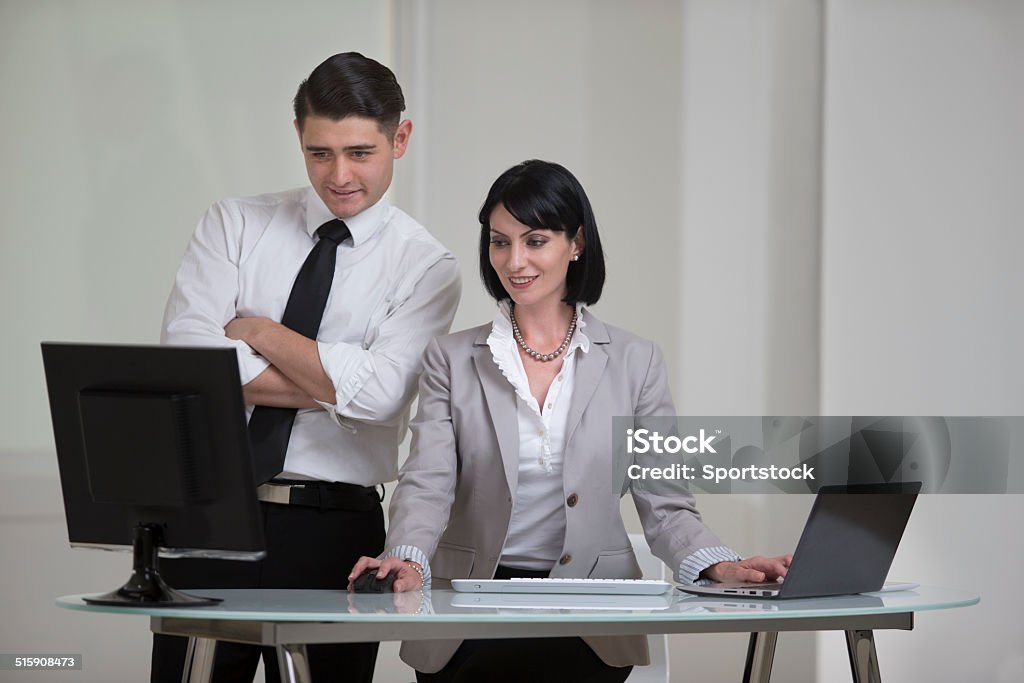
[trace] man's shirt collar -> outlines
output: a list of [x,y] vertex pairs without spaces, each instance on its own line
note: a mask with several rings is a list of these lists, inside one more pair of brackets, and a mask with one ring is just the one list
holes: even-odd
[[[352,217],[343,219],[352,236],[353,246],[357,246],[367,241],[384,225],[390,206],[386,193],[378,202]],[[306,231],[312,237],[320,226],[337,217],[333,215],[313,188],[309,187],[306,194]]]

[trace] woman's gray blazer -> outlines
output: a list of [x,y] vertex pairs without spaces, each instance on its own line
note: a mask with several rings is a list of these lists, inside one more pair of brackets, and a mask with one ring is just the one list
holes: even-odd
[[[493,578],[510,520],[520,464],[516,393],[494,362],[487,342],[491,323],[436,339],[427,346],[420,385],[418,411],[412,423],[411,454],[402,468],[391,504],[386,549],[408,544],[422,549],[429,557],[435,588],[454,578]],[[678,489],[672,494],[655,494],[626,479],[626,459],[613,457],[613,416],[670,416],[675,414],[661,353],[654,343],[599,321],[587,310],[585,333],[591,341],[590,351],[578,356],[563,465],[566,532],[562,557],[550,573],[554,577],[635,578],[641,575],[619,511],[622,492],[630,488],[651,550],[676,572],[683,559],[700,548],[724,545],[702,523],[691,495]],[[646,639],[641,636],[583,638],[605,663],[615,666],[647,663]],[[402,659],[419,671],[433,673],[445,666],[461,640],[405,642],[401,651]]]

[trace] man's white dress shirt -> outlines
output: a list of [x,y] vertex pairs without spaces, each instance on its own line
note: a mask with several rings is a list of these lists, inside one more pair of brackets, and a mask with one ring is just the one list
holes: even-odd
[[[413,219],[384,199],[345,221],[352,235],[338,246],[335,276],[317,338],[321,364],[336,388],[335,401],[314,409],[298,410],[285,459],[285,473],[317,479],[371,486],[397,478],[397,450],[408,424],[409,408],[421,369],[421,356],[429,340],[448,331],[458,303],[461,289],[458,268],[452,254]],[[295,278],[317,239],[315,230],[334,217],[311,186],[283,192],[216,202],[200,221],[187,248],[166,307],[161,343],[192,346],[233,346],[237,350],[242,384],[248,384],[270,365],[268,361],[243,342],[225,337],[224,328],[235,317],[264,317],[280,322]]]

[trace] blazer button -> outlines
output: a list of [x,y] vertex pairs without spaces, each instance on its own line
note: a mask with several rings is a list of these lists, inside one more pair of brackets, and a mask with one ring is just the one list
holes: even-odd
[[564,565],[568,564],[572,560],[572,556],[569,554],[564,554],[559,560],[559,564]]
[[568,497],[566,502],[569,507],[575,507],[579,500],[579,496],[575,493],[571,493]]

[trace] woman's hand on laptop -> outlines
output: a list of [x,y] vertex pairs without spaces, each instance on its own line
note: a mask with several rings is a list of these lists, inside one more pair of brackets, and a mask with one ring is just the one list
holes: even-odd
[[735,583],[739,582],[756,583],[775,581],[785,576],[792,559],[792,554],[773,557],[755,556],[736,562],[721,562],[704,569],[699,577],[723,583]]

